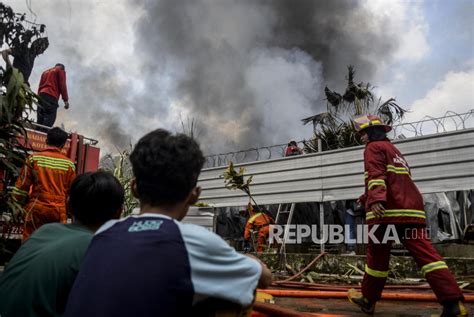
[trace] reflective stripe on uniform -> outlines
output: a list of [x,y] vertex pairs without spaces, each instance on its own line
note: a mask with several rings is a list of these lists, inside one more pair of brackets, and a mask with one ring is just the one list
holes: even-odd
[[42,162],[37,162],[37,165],[40,167],[44,167],[52,169],[62,170],[67,171],[69,170],[69,167],[65,167],[60,165],[56,165]]
[[75,170],[75,166],[74,165],[71,161],[64,159],[54,158],[43,156],[33,155],[30,159],[37,162],[39,166],[48,167],[59,169],[66,169],[66,170],[70,168],[74,170]]
[[380,278],[384,278],[388,277],[389,271],[380,271],[369,268],[366,264],[365,267],[365,272],[370,275],[374,277]]
[[392,172],[398,174],[403,174],[410,175],[409,170],[408,168],[402,167],[398,167],[389,164],[388,166],[387,164],[387,172]]
[[444,261],[436,261],[438,262],[434,262],[424,265],[421,269],[423,273],[423,275],[425,275],[430,272],[440,269],[448,269],[448,267]]
[[386,187],[385,180],[381,179],[372,179],[374,180],[369,180],[368,185],[368,190],[371,190],[373,186],[378,186],[378,185]]
[[371,120],[373,121],[369,121],[364,123],[360,125],[360,129],[363,129],[369,126],[369,125],[380,124],[381,124],[381,121],[379,120]]
[[23,196],[27,196],[28,194],[28,192],[18,189],[20,188],[14,187],[13,186],[12,192],[15,194]]
[[364,179],[368,178],[368,172],[364,172]]
[[[425,219],[426,218],[425,211],[421,210],[403,209],[388,209],[384,211],[384,213],[383,217],[410,217],[421,218]],[[366,215],[366,220],[370,220],[375,218],[375,215],[371,212],[367,212]]]
[[256,219],[257,218],[263,214],[261,213],[257,213],[248,220],[248,223],[253,223]]

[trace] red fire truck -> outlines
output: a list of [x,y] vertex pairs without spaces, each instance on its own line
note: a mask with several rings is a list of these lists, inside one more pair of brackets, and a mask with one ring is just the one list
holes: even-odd
[[[94,171],[98,169],[100,157],[100,148],[96,146],[99,141],[85,137],[76,133],[70,133],[70,136],[63,149],[63,153],[67,155],[76,165],[76,173],[81,174],[85,172]],[[46,133],[41,131],[49,128],[37,125],[33,125],[32,129],[27,129],[27,136],[26,140],[22,137],[19,138],[20,143],[31,153],[42,150],[46,148]],[[23,229],[22,224],[7,225],[4,219],[0,219],[0,233],[2,237],[10,240],[13,239],[21,239]],[[5,172],[0,170],[0,179],[6,179],[6,182],[0,182],[0,190],[8,190],[9,185],[13,186],[15,180],[13,176],[9,175],[5,175]],[[7,188],[2,188],[4,183],[8,184]]]

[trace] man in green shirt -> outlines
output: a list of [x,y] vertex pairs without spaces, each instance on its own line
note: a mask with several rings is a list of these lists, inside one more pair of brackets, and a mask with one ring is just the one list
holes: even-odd
[[5,271],[0,278],[0,317],[35,316],[61,316],[64,312],[69,293],[75,279],[83,258],[95,231],[106,221],[119,218],[121,213],[124,199],[124,190],[116,178],[107,172],[96,172],[79,175],[72,183],[67,204],[74,217],[74,224],[63,224],[57,223],[44,225],[33,234],[21,247],[6,267]]

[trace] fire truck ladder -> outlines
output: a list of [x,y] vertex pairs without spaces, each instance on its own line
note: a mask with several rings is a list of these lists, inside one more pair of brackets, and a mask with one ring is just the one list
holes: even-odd
[[284,253],[286,250],[286,241],[288,240],[289,230],[289,225],[291,224],[294,212],[295,207],[295,203],[290,203],[292,204],[285,203],[287,204],[279,204],[277,214],[275,220],[275,224],[277,225],[281,225],[279,222],[282,215],[288,215],[284,231],[283,240],[280,249],[280,254]]

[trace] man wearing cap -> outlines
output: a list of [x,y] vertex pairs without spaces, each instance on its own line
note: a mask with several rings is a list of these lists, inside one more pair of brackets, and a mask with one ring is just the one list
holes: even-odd
[[391,127],[385,124],[378,116],[368,115],[353,120],[357,132],[362,141],[366,146],[364,153],[365,179],[365,192],[359,199],[366,209],[366,222],[378,241],[369,238],[367,249],[367,261],[364,278],[362,284],[362,293],[350,289],[348,296],[350,301],[358,306],[364,313],[374,314],[376,301],[380,300],[382,291],[389,273],[389,264],[391,241],[383,241],[387,231],[394,228],[399,239],[414,258],[444,309],[441,316],[467,316],[467,311],[462,302],[464,297],[448,267],[429,240],[426,228],[424,205],[422,196],[411,177],[410,167],[399,150],[387,139],[386,133],[390,131]]

